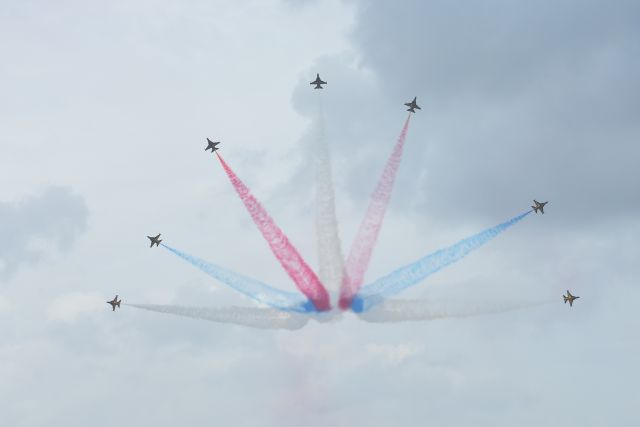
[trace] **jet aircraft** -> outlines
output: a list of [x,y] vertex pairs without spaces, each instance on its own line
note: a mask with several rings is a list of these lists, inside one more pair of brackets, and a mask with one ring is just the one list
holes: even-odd
[[566,291],[567,295],[563,295],[564,303],[566,304],[567,300],[570,304],[570,307],[572,307],[573,301],[581,297],[577,296],[573,296],[568,290]]
[[544,206],[549,202],[542,202],[542,203],[535,200],[534,201],[535,206],[531,206],[535,213],[536,211],[536,214],[539,210],[543,215],[544,213]]
[[150,236],[147,236],[149,240],[150,238],[151,243],[150,248],[152,248],[155,243],[156,247],[160,245],[159,244],[163,241],[160,238],[161,234],[158,234],[158,235],[154,237]]
[[322,85],[324,84],[328,84],[325,81],[321,80],[318,72],[316,79],[313,81],[309,83],[312,85],[317,85],[313,88],[316,89],[323,89]]
[[120,307],[121,300],[118,300],[118,295],[116,295],[113,300],[106,302],[112,306],[112,311],[115,311],[116,307]]
[[422,109],[417,105],[417,97],[413,97],[415,98],[410,102],[405,103],[404,105],[408,107],[410,107],[406,110],[414,113],[416,108],[420,110]]
[[219,143],[220,145],[220,141],[216,142],[211,141],[208,137],[207,139],[206,137],[208,145],[205,149],[205,151],[211,149],[212,153],[213,153],[219,149],[217,146]]

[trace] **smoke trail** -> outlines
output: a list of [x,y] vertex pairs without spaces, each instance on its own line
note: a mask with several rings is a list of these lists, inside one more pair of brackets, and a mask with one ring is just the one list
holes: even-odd
[[492,303],[483,306],[477,305],[474,307],[449,307],[441,305],[435,305],[426,300],[386,300],[368,312],[358,314],[360,318],[368,322],[383,323],[430,320],[452,318],[461,318],[502,313],[535,307],[552,303],[549,301],[541,301],[526,303]]
[[230,168],[219,154],[217,155],[231,182],[246,208],[276,257],[301,292],[310,299],[318,311],[325,311],[331,308],[328,292],[313,271],[306,263],[298,252],[274,221],[245,185]]
[[318,275],[330,292],[338,292],[342,278],[344,265],[335,207],[335,199],[331,168],[331,159],[325,133],[324,115],[321,100],[321,94],[318,94],[318,119],[317,138],[315,150],[316,184],[316,229],[319,267]]
[[528,211],[496,226],[487,229],[471,237],[464,239],[449,247],[432,253],[387,275],[364,287],[353,299],[352,308],[356,313],[366,311],[383,300],[408,288],[420,282],[430,275],[451,264],[461,259],[471,252],[494,238],[501,233],[527,216],[532,211]]
[[299,314],[291,313],[286,313],[275,309],[263,308],[239,307],[213,308],[170,305],[126,304],[125,305],[136,308],[151,311],[204,320],[221,323],[228,323],[261,329],[283,329],[294,330],[302,328],[308,321],[308,317]]
[[402,158],[403,149],[411,116],[409,113],[401,133],[384,169],[383,173],[371,197],[370,203],[359,229],[346,262],[345,271],[341,284],[339,307],[345,310],[351,307],[353,298],[361,287],[384,217],[390,198],[396,174]]
[[212,277],[228,285],[234,289],[244,294],[258,302],[286,311],[307,312],[314,310],[313,304],[298,293],[293,293],[284,291],[274,288],[255,279],[250,278],[218,266],[201,259],[188,254],[164,244],[160,245]]

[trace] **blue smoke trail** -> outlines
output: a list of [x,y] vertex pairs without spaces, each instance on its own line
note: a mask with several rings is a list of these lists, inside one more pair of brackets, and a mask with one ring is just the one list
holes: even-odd
[[161,246],[190,263],[212,277],[228,285],[234,289],[259,302],[284,311],[291,311],[305,313],[315,311],[314,305],[301,294],[283,291],[272,287],[264,283],[223,268],[196,257],[190,255],[162,243]]
[[361,289],[354,299],[351,307],[354,312],[360,313],[366,311],[390,297],[420,282],[430,275],[461,259],[474,250],[485,244],[532,212],[530,210],[496,226],[492,227],[459,242],[447,248],[436,251],[381,278]]

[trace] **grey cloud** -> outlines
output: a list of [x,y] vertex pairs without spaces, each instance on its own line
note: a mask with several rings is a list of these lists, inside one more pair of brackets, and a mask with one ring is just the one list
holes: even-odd
[[[497,219],[527,208],[532,197],[552,200],[549,209],[563,226],[598,221],[604,218],[629,218],[640,211],[640,200],[635,194],[640,175],[635,163],[640,154],[637,144],[640,128],[636,118],[640,113],[640,58],[638,47],[640,7],[631,2],[602,3],[573,1],[521,3],[499,1],[458,3],[410,1],[400,6],[391,2],[357,2],[357,25],[352,35],[356,67],[344,66],[329,79],[328,91],[335,91],[340,104],[350,107],[347,114],[342,108],[328,114],[327,122],[339,130],[335,152],[350,164],[345,183],[350,195],[363,203],[377,178],[375,165],[383,162],[401,125],[401,103],[416,95],[423,108],[414,118],[409,134],[405,159],[399,176],[393,203],[396,208],[427,214],[453,222],[472,217]],[[316,69],[335,68],[335,60],[320,59]],[[363,82],[352,74],[374,75]],[[343,78],[351,84],[340,87],[335,83]]]
[[14,203],[8,202],[0,202],[0,233],[2,240],[0,247],[0,279],[5,280],[11,278],[22,264],[36,263],[42,258],[44,251],[42,244],[51,244],[63,251],[70,249],[80,234],[86,230],[87,226],[88,209],[82,196],[73,193],[70,189],[61,187],[50,187],[42,193]]
[[[399,227],[380,239],[377,263],[395,269],[386,259],[399,252],[408,261],[417,257],[406,242],[425,240],[425,253],[528,209],[532,197],[552,200],[544,217],[534,217],[515,232],[427,280],[401,297],[422,296],[431,301],[477,303],[507,297],[519,301],[553,300],[552,305],[473,319],[416,323],[404,328],[377,323],[375,330],[359,325],[358,344],[414,338],[425,344],[426,352],[386,375],[366,363],[349,371],[349,378],[330,396],[346,406],[331,405],[338,419],[366,418],[371,425],[415,424],[417,420],[440,425],[521,425],[607,423],[631,426],[638,422],[629,395],[635,381],[618,380],[634,369],[631,357],[637,346],[630,331],[640,318],[617,297],[636,295],[634,258],[639,254],[634,244],[640,200],[637,196],[639,116],[638,6],[630,2],[467,2],[357,2],[357,25],[352,34],[353,52],[319,60],[308,74],[318,71],[328,83],[325,95],[326,120],[338,184],[362,212],[405,117],[402,104],[417,95],[423,109],[412,118],[404,157],[390,207],[397,223],[400,212],[416,227],[414,235],[403,235]],[[299,112],[313,118],[306,78],[301,81],[293,102]],[[582,294],[582,306],[564,307],[559,295],[568,287]],[[562,407],[580,407],[578,414],[562,411]],[[387,220],[383,233],[395,224]]]

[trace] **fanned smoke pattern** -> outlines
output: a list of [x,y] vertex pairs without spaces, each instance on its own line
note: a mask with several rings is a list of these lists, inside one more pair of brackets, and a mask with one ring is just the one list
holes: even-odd
[[284,312],[276,309],[263,308],[241,307],[210,308],[204,307],[193,307],[174,305],[127,304],[124,305],[136,308],[151,311],[204,320],[221,323],[227,323],[262,329],[283,329],[294,330],[302,328],[308,321],[309,317],[300,314]]
[[356,312],[363,312],[380,303],[387,298],[400,292],[420,282],[430,275],[451,264],[461,259],[474,250],[488,242],[507,229],[521,220],[532,211],[528,211],[496,226],[487,229],[471,237],[464,239],[449,247],[432,253],[385,276],[362,288],[352,301],[352,309]]
[[258,302],[274,307],[280,310],[300,312],[307,312],[314,311],[313,304],[298,293],[286,292],[270,286],[255,279],[250,278],[218,266],[201,259],[188,254],[164,244],[160,245],[212,277],[224,283]]
[[549,301],[545,301],[514,303],[496,303],[494,302],[482,305],[477,305],[472,307],[437,305],[428,300],[395,300],[392,299],[384,301],[379,305],[369,311],[358,314],[361,319],[368,322],[383,323],[388,323],[410,321],[418,321],[453,318],[461,318],[503,313],[545,305],[552,303]]
[[335,197],[331,167],[331,160],[328,145],[325,134],[324,113],[322,107],[322,92],[317,95],[318,101],[318,113],[315,145],[316,189],[316,229],[319,267],[318,272],[320,279],[330,292],[338,293],[342,278],[344,265],[335,206]]
[[298,288],[314,305],[318,311],[326,311],[331,309],[329,294],[314,272],[307,264],[292,244],[258,201],[250,192],[248,188],[235,174],[218,153],[219,159],[232,184],[258,228],[269,245],[273,253]]
[[403,149],[411,116],[409,113],[400,135],[386,164],[377,186],[371,196],[370,203],[353,243],[345,265],[345,272],[342,279],[339,304],[340,308],[344,310],[349,309],[352,305],[352,300],[362,285],[365,273],[368,267],[392,192],[395,179],[402,157]]

